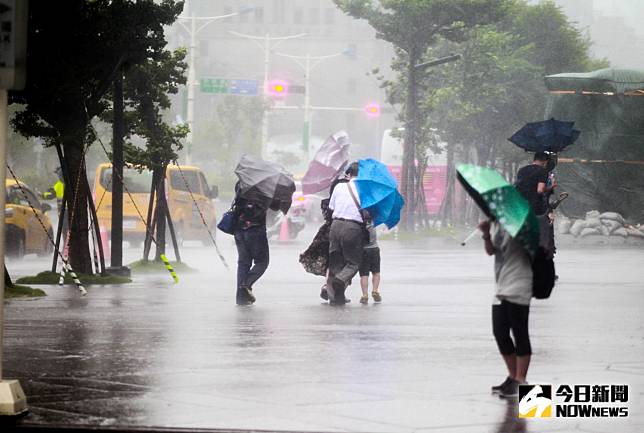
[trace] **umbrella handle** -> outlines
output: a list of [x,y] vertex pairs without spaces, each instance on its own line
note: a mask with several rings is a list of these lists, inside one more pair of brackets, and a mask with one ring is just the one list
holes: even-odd
[[462,241],[461,246],[465,246],[479,231],[479,228],[477,227]]

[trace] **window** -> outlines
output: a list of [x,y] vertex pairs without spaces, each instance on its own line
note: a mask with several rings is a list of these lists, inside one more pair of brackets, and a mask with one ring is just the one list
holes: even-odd
[[293,20],[294,24],[299,24],[300,26],[303,22],[303,9],[299,8],[298,8],[294,10],[294,15]]
[[315,25],[319,23],[319,10],[316,8],[311,8],[309,11],[309,20],[310,24]]
[[201,187],[204,194],[207,194],[210,190],[210,188],[205,177],[202,172],[199,172],[199,178],[201,182]]
[[[198,172],[190,170],[184,170],[181,172],[178,170],[171,170],[171,187],[177,191],[181,191],[188,192],[188,189],[194,194],[200,194],[202,193],[199,179]],[[186,186],[186,182],[188,185],[188,188]]]
[[335,10],[332,8],[327,8],[325,11],[325,24],[330,25],[334,24],[335,18]]
[[263,23],[264,19],[264,9],[261,7],[256,7],[254,11],[255,22],[258,23]]
[[[152,185],[152,172],[149,170],[144,170],[140,172],[136,169],[132,168],[124,167],[123,174],[124,194],[131,193],[149,193]],[[112,192],[112,167],[103,170],[101,174],[100,181],[101,186],[110,193]]]
[[285,4],[284,0],[273,0],[273,23],[279,24],[284,23]]

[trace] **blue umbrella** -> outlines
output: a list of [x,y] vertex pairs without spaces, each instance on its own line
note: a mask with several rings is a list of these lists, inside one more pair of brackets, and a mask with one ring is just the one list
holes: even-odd
[[395,179],[389,171],[386,165],[374,159],[364,159],[359,161],[359,167],[358,176],[355,180],[362,208],[368,210],[372,217],[375,225],[384,224],[390,229],[394,227],[400,220],[400,212],[404,204],[403,198],[397,189],[397,183]]
[[514,134],[509,140],[513,143],[527,151],[534,152],[543,152],[558,153],[576,141],[581,132],[573,128],[574,122],[559,121],[551,117],[550,120],[528,123]]

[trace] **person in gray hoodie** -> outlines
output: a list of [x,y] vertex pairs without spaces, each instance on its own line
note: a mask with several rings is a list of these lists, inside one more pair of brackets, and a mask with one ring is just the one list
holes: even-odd
[[505,381],[499,385],[492,387],[492,392],[497,393],[504,397],[514,397],[518,395],[518,385],[526,382],[526,378],[532,354],[528,325],[529,309],[532,294],[533,276],[530,256],[523,246],[496,222],[484,221],[478,225],[483,234],[484,245],[487,255],[495,255],[495,272],[496,288],[492,308],[492,318],[493,332],[498,348],[507,368],[508,375]]

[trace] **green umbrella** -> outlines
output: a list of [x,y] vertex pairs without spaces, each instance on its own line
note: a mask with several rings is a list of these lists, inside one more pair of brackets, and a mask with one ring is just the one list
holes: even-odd
[[517,189],[495,170],[463,163],[457,167],[458,180],[481,209],[490,219],[495,220],[514,238],[520,241],[530,254],[534,256],[539,244],[539,228],[538,221],[527,200],[519,193]]

